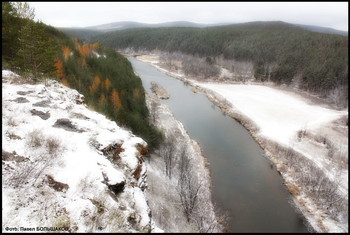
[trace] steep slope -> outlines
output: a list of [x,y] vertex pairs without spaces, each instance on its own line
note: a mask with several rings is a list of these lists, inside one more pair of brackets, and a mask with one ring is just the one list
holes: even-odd
[[88,109],[84,102],[84,97],[76,91],[64,86],[56,81],[48,80],[47,85],[28,83],[28,79],[19,76],[9,71],[3,70],[2,76],[2,114],[2,192],[3,204],[2,208],[3,222],[2,231],[22,232],[25,228],[31,231],[105,232],[141,232],[158,231],[151,222],[151,214],[144,195],[144,190],[147,185],[147,170],[142,156],[147,145],[145,141],[100,114]]

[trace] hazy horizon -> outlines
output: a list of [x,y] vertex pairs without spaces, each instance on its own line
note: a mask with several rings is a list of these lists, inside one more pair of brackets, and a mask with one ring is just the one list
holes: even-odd
[[[294,24],[301,24],[332,28],[337,30],[348,31],[348,2],[29,2],[30,6],[35,9],[35,19],[55,27],[83,28],[117,22],[128,21],[150,24],[154,24],[181,21],[186,21],[199,24],[238,23],[243,23],[257,21],[281,21]],[[63,12],[58,15],[57,12]]]

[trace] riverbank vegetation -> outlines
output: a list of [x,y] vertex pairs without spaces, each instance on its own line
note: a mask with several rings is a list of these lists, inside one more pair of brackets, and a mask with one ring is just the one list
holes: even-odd
[[348,89],[348,36],[326,34],[307,31],[300,27],[282,22],[254,22],[248,23],[217,27],[199,28],[155,28],[149,29],[145,28],[124,30],[102,34],[92,37],[91,41],[101,43],[120,50],[126,49],[141,50],[159,50],[172,53],[176,52],[200,58],[210,67],[217,64],[217,61],[224,59],[233,62],[226,68],[233,72],[237,69],[235,61],[240,63],[245,62],[252,65],[252,75],[256,81],[270,81],[280,84],[294,85],[301,89],[318,94],[325,98],[332,98],[337,105],[347,107]]
[[122,125],[130,128],[133,133],[142,137],[152,148],[158,145],[162,139],[162,135],[149,121],[149,113],[145,101],[145,93],[140,78],[134,74],[130,62],[125,58],[111,49],[97,43],[89,44],[76,39],[70,38],[63,33],[52,27],[39,22],[34,22],[34,11],[25,3],[16,3],[2,2],[3,19],[2,28],[3,32],[2,37],[2,65],[3,69],[10,69],[20,74],[29,75],[33,80],[40,81],[48,77],[54,77],[65,85],[75,89],[84,95],[87,103],[90,107],[103,114]]

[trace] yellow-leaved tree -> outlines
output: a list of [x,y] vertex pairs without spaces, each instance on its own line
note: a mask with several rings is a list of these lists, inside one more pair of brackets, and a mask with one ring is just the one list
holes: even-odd
[[99,76],[95,76],[93,80],[92,84],[89,88],[89,89],[91,95],[95,94],[96,91],[99,87],[101,83],[101,78],[100,80]]
[[64,46],[63,49],[63,53],[65,61],[71,54],[71,51],[69,47]]
[[122,106],[121,101],[119,95],[119,93],[114,89],[113,88],[111,96],[111,100],[114,106],[118,109],[120,109]]
[[65,78],[65,76],[63,68],[63,64],[61,60],[57,58],[55,59],[55,63],[54,65],[56,69],[56,75],[59,79],[63,80],[61,79]]

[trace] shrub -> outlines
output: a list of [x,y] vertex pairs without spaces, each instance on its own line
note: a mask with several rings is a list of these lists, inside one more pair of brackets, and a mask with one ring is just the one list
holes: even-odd
[[42,146],[44,141],[44,137],[42,133],[38,130],[36,129],[32,131],[28,134],[27,144],[31,147],[38,148]]
[[46,145],[47,149],[50,154],[54,154],[58,152],[61,148],[62,147],[60,141],[56,138],[52,137],[48,137],[46,140]]
[[10,117],[7,122],[8,125],[11,126],[17,126],[18,124],[16,120],[12,117]]

